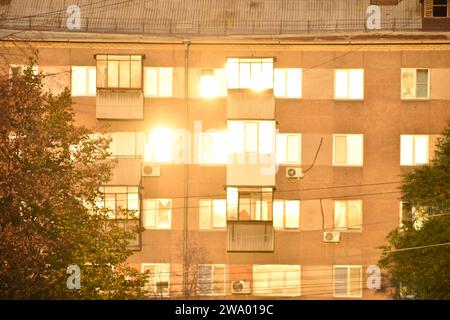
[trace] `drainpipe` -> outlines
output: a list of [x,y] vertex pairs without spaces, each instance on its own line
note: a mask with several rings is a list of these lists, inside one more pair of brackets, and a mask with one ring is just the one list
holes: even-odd
[[[184,157],[185,164],[184,165],[184,206],[183,229],[183,291],[186,298],[189,293],[189,270],[188,257],[189,253],[188,238],[188,208],[189,200],[188,196],[189,190],[189,161],[186,161],[186,157]],[[184,48],[184,88],[185,126],[187,131],[189,132],[189,96],[188,92],[189,88],[188,83],[189,76],[188,72],[189,62],[189,49],[190,41],[187,39],[183,40]],[[189,148],[188,153],[190,158],[190,144],[188,141]]]

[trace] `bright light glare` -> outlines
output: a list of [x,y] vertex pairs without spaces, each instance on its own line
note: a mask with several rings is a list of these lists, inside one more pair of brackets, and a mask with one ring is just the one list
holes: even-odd
[[205,98],[213,98],[217,96],[217,87],[215,77],[212,75],[204,75],[201,77],[200,84],[200,95]]
[[149,136],[150,142],[146,144],[145,153],[145,161],[149,162],[152,160],[155,162],[161,162],[166,163],[171,161],[172,157],[172,148],[174,135],[173,131],[167,128],[157,128],[152,131]]

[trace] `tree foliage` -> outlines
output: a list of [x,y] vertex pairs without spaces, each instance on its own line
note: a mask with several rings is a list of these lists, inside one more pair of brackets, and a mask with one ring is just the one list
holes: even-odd
[[406,202],[416,208],[415,221],[407,220],[403,221],[402,226],[389,234],[388,239],[390,246],[384,247],[383,254],[379,265],[386,268],[394,279],[402,285],[410,295],[420,299],[450,299],[450,249],[448,245],[418,249],[397,251],[391,251],[391,249],[412,248],[446,243],[450,242],[450,121],[448,126],[444,131],[437,144],[434,158],[430,164],[424,165],[404,177],[405,182],[402,187],[402,201]]
[[[32,59],[22,75],[1,79],[0,90],[0,299],[91,299],[114,298],[138,298],[142,296],[143,276],[126,264],[126,260],[133,253],[127,248],[134,232],[120,226],[107,218],[108,212],[99,203],[100,196],[99,187],[109,180],[113,163],[108,160],[108,139],[85,128],[75,126],[69,90],[57,95],[43,91],[43,74],[36,74],[32,71],[35,60]],[[66,271],[69,265],[78,265],[81,270],[81,290],[68,290],[66,282],[69,275]]]

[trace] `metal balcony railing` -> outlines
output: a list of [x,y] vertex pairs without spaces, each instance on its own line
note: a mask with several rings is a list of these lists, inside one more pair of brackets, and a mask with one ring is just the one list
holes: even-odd
[[272,221],[227,221],[227,251],[232,252],[272,252],[274,249],[274,230]]

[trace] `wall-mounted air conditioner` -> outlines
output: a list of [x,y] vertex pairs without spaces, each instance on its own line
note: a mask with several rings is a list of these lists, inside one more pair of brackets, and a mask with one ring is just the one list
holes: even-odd
[[340,241],[340,232],[336,231],[326,231],[328,232],[324,232],[324,242],[329,243],[339,243]]
[[287,167],[286,170],[286,177],[289,178],[294,178],[298,179],[303,178],[304,175],[302,169],[298,167]]
[[158,165],[143,163],[142,166],[142,176],[145,177],[159,177],[160,175],[160,166]]
[[235,294],[249,294],[251,293],[250,282],[246,280],[240,280],[238,281],[233,281],[232,284],[232,293]]

